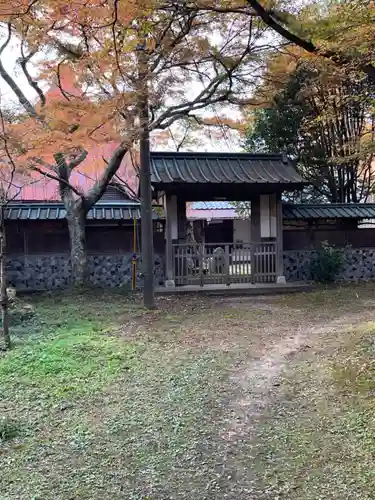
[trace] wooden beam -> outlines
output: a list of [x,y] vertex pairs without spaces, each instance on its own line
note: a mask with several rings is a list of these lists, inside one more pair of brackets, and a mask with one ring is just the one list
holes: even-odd
[[251,243],[260,243],[261,239],[260,226],[260,196],[259,194],[252,197],[251,202]]
[[186,227],[187,223],[186,210],[186,200],[183,196],[178,196],[177,199],[177,214],[178,234],[178,238],[179,242],[185,242],[186,238]]
[[174,273],[173,250],[172,242],[177,242],[178,235],[177,224],[177,201],[175,196],[166,195],[165,198],[166,231],[165,233],[166,243],[166,276],[167,280],[171,282],[174,281]]
[[276,199],[276,219],[277,217],[276,226],[277,230],[276,235],[276,267],[277,283],[281,284],[285,283],[284,269],[283,252],[283,221],[282,206],[281,193],[278,193]]

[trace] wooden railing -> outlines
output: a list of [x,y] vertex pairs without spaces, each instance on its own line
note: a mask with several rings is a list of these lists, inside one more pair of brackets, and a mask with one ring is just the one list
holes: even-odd
[[174,277],[176,285],[187,285],[224,284],[229,285],[233,283],[270,283],[276,281],[276,241],[256,244],[247,243],[235,244],[222,243],[210,244],[172,244],[172,250]]

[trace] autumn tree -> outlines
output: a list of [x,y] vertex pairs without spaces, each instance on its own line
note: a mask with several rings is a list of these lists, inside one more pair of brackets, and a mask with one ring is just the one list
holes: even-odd
[[372,57],[375,49],[375,30],[374,21],[375,5],[374,1],[352,0],[331,0],[327,1],[317,0],[303,3],[298,13],[293,3],[290,3],[291,10],[285,9],[285,3],[277,1],[259,0],[245,0],[253,10],[254,15],[259,17],[262,21],[279,35],[292,44],[297,46],[309,53],[330,60],[340,67],[357,71],[366,74],[372,82],[375,82],[375,68]]
[[202,128],[194,118],[187,116],[186,118],[178,121],[172,126],[155,134],[152,139],[153,149],[158,150],[187,151],[192,151],[198,147],[201,142],[202,135]]
[[244,136],[247,126],[246,121],[242,113],[238,113],[235,119],[228,116],[227,112],[212,116],[202,117],[188,117],[175,123],[174,126],[153,135],[153,148],[158,150],[183,151],[187,151],[202,150],[204,140],[206,143],[206,147],[218,149],[224,147],[231,149],[235,145],[240,148],[240,143]]
[[[13,92],[23,110],[18,113],[18,120],[5,120],[4,131],[8,142],[12,147],[12,161],[25,172],[30,171],[38,173],[40,177],[57,180],[60,195],[65,206],[70,237],[72,273],[75,285],[84,285],[86,276],[85,217],[92,205],[100,198],[119,167],[129,147],[129,141],[119,139],[112,127],[111,116],[102,109],[98,103],[88,100],[73,86],[67,90],[61,87],[61,75],[66,69],[60,62],[52,70],[51,77],[66,99],[48,99],[42,85],[45,78],[43,74],[33,77],[29,71],[29,65],[38,54],[38,50],[33,44],[38,43],[26,37],[33,29],[22,24],[19,19],[10,19],[4,27],[5,31],[3,42],[0,48],[0,75]],[[6,69],[3,60],[7,55],[6,49],[14,42],[19,44],[20,56],[17,60],[17,70],[22,72],[29,86],[35,93],[37,98],[33,100],[28,98],[24,87],[18,84],[17,79]],[[101,175],[90,191],[86,194],[70,182],[72,171],[85,164],[86,170],[101,168]],[[88,165],[84,162],[89,156],[89,152],[96,144],[118,139],[117,146],[111,156],[105,160],[96,158],[97,165]],[[101,126],[104,119],[108,120],[105,127]]]
[[334,202],[353,202],[366,201],[373,192],[375,185],[375,175],[373,165],[373,143],[374,117],[372,113],[373,86],[366,77],[358,78],[358,74],[340,71],[320,59],[307,57],[294,52],[293,57],[276,55],[267,74],[268,79],[263,88],[271,97],[269,106],[251,113],[251,121],[246,142],[246,148],[251,151],[283,152],[295,160],[303,177],[312,182],[312,186],[306,189],[305,197]]
[[16,199],[25,183],[30,181],[22,175],[14,160],[15,152],[6,132],[6,123],[16,123],[19,118],[17,113],[12,109],[6,106],[1,106],[3,99],[0,93],[0,162],[1,166],[0,171],[0,295],[1,317],[0,342],[0,350],[6,350],[11,348],[11,340],[9,324],[9,301],[7,285],[8,281],[6,265],[6,213],[8,208],[8,204]]
[[[215,2],[214,8],[206,0],[181,2],[156,0],[138,1],[96,0],[67,2],[60,0],[19,0],[18,4],[2,7],[0,12],[4,33],[0,54],[0,76],[12,91],[28,118],[17,126],[8,127],[9,138],[19,146],[20,160],[30,169],[57,181],[66,210],[71,242],[71,257],[75,284],[85,283],[86,260],[84,223],[87,212],[103,193],[107,185],[118,170],[125,155],[139,140],[142,131],[166,130],[177,120],[200,113],[208,107],[223,104],[238,105],[249,100],[251,89],[258,77],[263,54],[269,43],[261,38],[266,28],[253,21],[247,6],[232,6],[237,2]],[[71,173],[78,168],[95,168],[100,172],[99,178],[89,193],[84,193],[71,183]],[[11,46],[18,45],[17,71],[22,73],[29,90],[25,91],[4,64],[6,49]],[[115,141],[117,146],[111,155],[95,165],[87,164],[93,144]],[[44,81],[55,82],[64,99],[47,101]],[[64,88],[62,74],[68,67],[76,76],[75,88]],[[29,92],[34,92],[35,99],[28,99]]]
[[11,339],[9,329],[9,311],[8,306],[9,302],[7,286],[6,259],[6,235],[5,224],[6,208],[12,196],[11,191],[12,179],[15,172],[14,165],[10,164],[6,168],[2,168],[0,184],[0,294],[1,316],[0,343],[0,350],[11,349]]

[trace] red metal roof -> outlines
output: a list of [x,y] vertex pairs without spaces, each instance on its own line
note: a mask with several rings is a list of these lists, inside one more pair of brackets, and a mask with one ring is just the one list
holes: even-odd
[[[119,144],[112,141],[113,142],[98,143],[89,150],[86,159],[72,173],[70,177],[70,183],[85,195],[101,175],[105,166],[105,160],[109,161],[111,155]],[[26,176],[17,176],[12,182],[16,185],[11,189],[10,197],[18,201],[61,201],[57,181],[49,178],[44,178],[37,172],[31,172]],[[77,85],[75,76],[72,70],[67,66],[60,67],[60,81],[53,84],[46,93],[46,99],[47,103],[66,100],[64,93],[69,97],[73,96],[85,99],[81,88]],[[120,180],[126,184],[128,184],[133,191],[137,193],[138,187],[138,180],[130,154],[127,154],[123,161],[117,174],[116,182]],[[5,176],[3,173],[3,181]]]
[[62,101],[66,99],[65,96],[69,97],[73,97],[84,98],[83,94],[82,89],[80,89],[76,82],[76,77],[74,73],[70,67],[66,65],[61,65],[59,71],[59,82],[54,82],[45,94],[46,102],[50,103],[58,101]]
[[[70,183],[79,190],[86,195],[89,190],[100,177],[105,165],[104,157],[108,161],[111,155],[118,145],[116,142],[109,143],[98,145],[88,152],[88,155],[84,162],[78,168],[72,172],[70,179]],[[58,183],[56,180],[41,177],[39,173],[31,173],[27,176],[19,177],[13,181],[16,186],[9,195],[16,200],[21,201],[62,201],[59,194]],[[138,188],[138,180],[130,154],[127,154],[124,159],[120,167],[114,180],[127,184],[133,192],[137,192]],[[97,164],[99,168],[93,168],[93,164]]]

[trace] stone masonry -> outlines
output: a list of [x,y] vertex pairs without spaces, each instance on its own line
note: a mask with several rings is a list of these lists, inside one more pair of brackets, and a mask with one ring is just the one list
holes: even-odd
[[[31,255],[26,258],[20,256],[8,258],[7,267],[9,285],[20,290],[50,290],[68,287],[71,281],[71,271],[69,255],[64,254],[58,255]],[[89,255],[89,265],[90,281],[94,286],[105,287],[131,287],[132,253],[123,255]],[[344,248],[344,268],[338,277],[339,281],[360,281],[375,280],[375,248],[364,248],[358,249]],[[312,279],[310,268],[311,262],[316,254],[316,250],[294,250],[284,252],[284,273],[287,281],[308,281]],[[154,272],[155,284],[159,285],[164,282],[164,257],[155,253]],[[141,264],[140,258],[137,262],[137,285],[142,287]]]
[[[337,278],[340,281],[366,281],[375,279],[375,248],[364,248],[356,249],[348,247],[343,249],[344,257],[344,262],[343,269]],[[308,281],[312,279],[310,270],[311,262],[316,254],[316,250],[284,251],[284,272],[287,281]]]
[[[59,255],[32,255],[25,257],[21,256],[8,258],[7,267],[9,285],[21,290],[50,290],[67,287],[71,281],[71,269],[69,256],[65,254]],[[132,253],[122,255],[92,255],[88,256],[90,280],[93,285],[104,287],[129,287],[131,283],[132,269]],[[154,264],[154,276],[156,285],[162,283],[164,279],[164,260],[162,256],[156,254]],[[137,285],[142,287],[141,266],[141,262],[139,258],[137,264]]]

